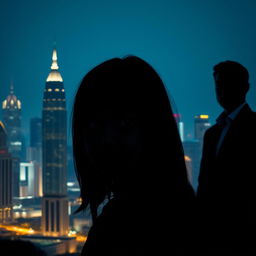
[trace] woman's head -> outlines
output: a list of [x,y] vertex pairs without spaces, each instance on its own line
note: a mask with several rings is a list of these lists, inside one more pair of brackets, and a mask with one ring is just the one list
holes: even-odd
[[166,91],[162,81],[159,76],[150,65],[138,57],[130,56],[122,59],[116,58],[107,61],[94,68],[84,77],[76,94],[73,110],[73,147],[76,170],[81,189],[81,194],[83,203],[81,208],[85,208],[89,205],[94,212],[107,195],[113,194],[117,197],[139,194],[139,187],[142,189],[150,175],[148,166],[166,154],[163,150],[173,153],[166,149],[167,144],[172,140],[172,145],[182,156],[182,150],[176,125]]

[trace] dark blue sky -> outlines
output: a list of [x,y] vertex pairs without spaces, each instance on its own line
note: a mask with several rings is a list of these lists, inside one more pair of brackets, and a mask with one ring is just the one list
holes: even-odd
[[0,100],[3,101],[9,90],[10,81],[13,80],[16,94],[22,102],[23,125],[27,134],[29,118],[41,115],[42,97],[46,79],[50,69],[53,41],[57,40],[58,61],[66,90],[69,110],[71,109],[73,97],[80,80],[92,67],[109,58],[133,54],[143,58],[155,67],[161,76],[185,122],[186,133],[193,133],[193,117],[197,114],[209,114],[213,123],[220,111],[215,99],[214,86],[212,78],[212,66],[220,61],[229,59],[238,61],[247,67],[251,75],[251,89],[247,100],[255,110],[256,106],[256,4],[256,0],[181,0],[177,1],[167,0],[126,0],[87,0],[0,0]]

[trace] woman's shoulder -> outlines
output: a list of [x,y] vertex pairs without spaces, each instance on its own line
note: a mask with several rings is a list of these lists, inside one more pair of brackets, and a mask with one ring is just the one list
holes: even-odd
[[131,237],[128,233],[131,233],[131,226],[129,230],[128,225],[129,220],[125,221],[125,217],[123,212],[122,205],[117,201],[113,199],[108,202],[103,208],[101,213],[96,219],[88,234],[88,237],[84,247],[82,255],[97,255],[101,254],[104,255],[108,255],[107,252],[112,251],[116,246],[121,247],[126,247],[128,237]]

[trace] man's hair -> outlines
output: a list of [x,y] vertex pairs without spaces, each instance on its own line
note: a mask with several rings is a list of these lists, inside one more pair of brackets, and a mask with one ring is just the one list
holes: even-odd
[[225,62],[221,62],[213,67],[214,73],[213,72],[214,77],[215,77],[217,73],[224,75],[228,79],[234,82],[234,83],[245,84],[249,84],[249,73],[247,69],[244,66],[237,62],[233,61],[223,61]]

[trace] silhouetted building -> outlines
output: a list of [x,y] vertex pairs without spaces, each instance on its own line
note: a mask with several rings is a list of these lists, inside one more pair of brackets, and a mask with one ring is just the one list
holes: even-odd
[[69,226],[69,224],[67,190],[67,119],[65,93],[63,84],[63,80],[60,73],[58,72],[57,55],[56,49],[53,50],[51,71],[47,78],[44,93],[43,101],[42,124],[42,140],[43,162],[43,189],[42,212],[42,230],[44,235],[51,236],[60,236],[67,235]]
[[13,215],[12,202],[12,161],[11,154],[9,154],[7,146],[7,136],[5,128],[2,122],[0,120],[0,223],[8,223],[12,222]]
[[199,140],[200,143],[202,144],[205,131],[212,125],[209,122],[209,116],[207,115],[197,115],[199,116],[195,116],[194,121],[194,130],[195,134],[194,139]]

